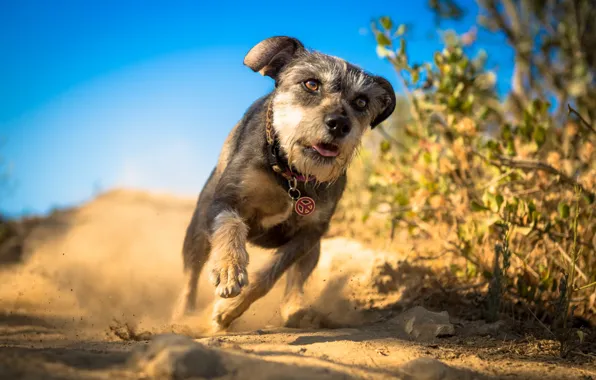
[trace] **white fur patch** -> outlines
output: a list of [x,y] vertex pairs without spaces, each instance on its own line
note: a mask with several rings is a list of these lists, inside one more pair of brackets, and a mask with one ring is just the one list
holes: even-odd
[[295,130],[300,124],[304,116],[303,112],[300,108],[293,105],[293,96],[288,93],[280,93],[274,98],[273,117],[273,126],[277,133],[281,141],[280,140],[282,146],[289,146],[292,142],[292,138],[295,134]]
[[361,91],[365,90],[366,88],[365,87],[367,83],[367,78],[363,73],[357,72],[356,73],[352,73],[351,76],[352,76],[351,81],[353,88],[357,89]]

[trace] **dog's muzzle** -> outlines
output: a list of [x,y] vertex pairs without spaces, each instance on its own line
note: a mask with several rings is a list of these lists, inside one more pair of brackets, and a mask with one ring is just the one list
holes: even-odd
[[325,116],[324,121],[328,131],[334,138],[340,139],[346,136],[350,133],[351,129],[351,124],[349,119],[347,116],[337,113],[332,113]]

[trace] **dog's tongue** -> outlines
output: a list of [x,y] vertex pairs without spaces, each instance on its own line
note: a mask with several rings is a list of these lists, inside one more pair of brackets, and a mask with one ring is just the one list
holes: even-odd
[[329,144],[321,143],[322,144],[317,144],[312,147],[321,155],[325,157],[335,157],[339,154],[339,150],[337,146]]

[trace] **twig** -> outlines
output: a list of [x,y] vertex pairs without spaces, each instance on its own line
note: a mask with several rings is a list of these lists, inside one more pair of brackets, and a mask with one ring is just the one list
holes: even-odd
[[[411,206],[402,206],[400,207],[392,208],[389,210],[376,211],[376,213],[381,214],[393,214],[403,212],[413,211],[415,207]],[[442,209],[431,207],[433,206],[423,206],[416,210],[416,212],[429,211],[438,211]]]
[[[548,231],[544,229],[537,226],[531,226],[532,230],[538,233],[539,235],[549,237],[555,243],[555,238],[564,239],[569,239],[573,236],[552,231]],[[584,246],[592,250],[596,249],[591,243],[583,241],[578,239],[577,244]],[[525,224],[519,223],[514,221],[511,221],[512,224],[518,227],[529,227]]]
[[573,289],[576,291],[579,291],[589,288],[593,286],[596,286],[596,281],[591,283],[578,288]]
[[542,322],[530,308],[527,304],[523,303],[526,308],[538,322],[549,334],[556,338],[556,335]]
[[540,170],[554,175],[559,177],[562,182],[575,187],[579,187],[582,192],[596,197],[596,195],[586,189],[579,183],[577,181],[556,169],[550,165],[539,161],[513,159],[502,156],[497,156],[496,159],[490,159],[486,157],[478,152],[473,150],[472,152],[490,164],[499,168],[504,167],[520,169],[526,171]]
[[[562,239],[569,239],[572,237],[569,235],[555,232],[551,231],[547,232],[544,230],[537,228],[535,228],[535,230],[550,237],[556,237]],[[586,247],[594,251],[596,247],[589,243],[578,239],[578,244]]]
[[572,114],[572,113],[576,115],[584,126],[594,133],[596,133],[596,129],[581,116],[579,112],[578,112],[574,109],[568,104],[568,114]]
[[385,130],[382,125],[378,125],[376,129],[378,130],[385,139],[390,140],[393,144],[397,145],[400,149],[405,150],[407,150],[407,148],[404,144],[400,142],[388,133]]
[[457,287],[451,288],[446,289],[447,292],[456,292],[470,290],[483,287],[483,286],[487,285],[487,281],[482,281],[482,282],[474,284],[465,285]]
[[[581,272],[577,265],[578,258],[581,253],[581,249],[578,250],[577,243],[579,211],[579,195],[580,193],[578,188],[576,188],[576,204],[572,227],[573,235],[573,239],[572,243],[571,248],[572,255],[570,264],[568,289],[567,294],[567,309],[569,309],[570,303],[573,298],[573,292],[575,291],[576,283],[576,273],[580,274]],[[564,322],[563,327],[566,328],[567,324],[568,313],[566,313],[564,318]],[[584,281],[588,281],[586,277]]]
[[503,174],[497,177],[485,184],[486,185],[481,186],[481,189],[486,189],[495,184],[498,184],[499,181],[505,178],[511,174],[512,172],[513,174],[513,169],[511,169],[509,170]]
[[[554,243],[558,250],[561,254],[569,263],[569,264],[573,264],[573,260],[565,251],[560,245],[560,244],[555,241],[551,241]],[[588,278],[585,273],[583,273],[580,269],[576,267],[575,270],[584,280],[584,281],[588,281]]]
[[576,351],[572,351],[572,353],[585,357],[592,359],[596,359],[596,355],[591,354],[587,353],[584,353],[580,351],[574,350]]
[[533,194],[539,192],[543,191],[542,189],[538,188],[531,188],[533,189],[529,189],[521,190],[517,192],[513,192],[512,191],[511,196],[517,196]]
[[519,260],[523,265],[524,269],[538,280],[540,280],[540,275],[526,262],[524,258],[523,258],[517,253],[513,251],[512,253],[513,255],[512,256]]
[[445,249],[436,255],[432,256],[426,256],[420,255],[416,256],[413,260],[414,262],[418,261],[431,260],[435,260],[442,257],[446,254],[450,252],[453,253],[458,253],[457,251],[448,249]]
[[396,68],[396,72],[401,85],[410,107],[410,112],[415,121],[418,125],[421,130],[423,127],[422,119],[419,111],[415,102],[414,97],[409,89],[405,79],[396,63],[392,62],[393,66]]

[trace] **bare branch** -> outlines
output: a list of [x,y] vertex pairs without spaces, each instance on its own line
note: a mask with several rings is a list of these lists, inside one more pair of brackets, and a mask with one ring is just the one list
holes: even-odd
[[586,189],[577,181],[544,162],[529,160],[519,160],[497,155],[496,159],[490,159],[475,151],[473,153],[492,165],[498,167],[504,167],[520,169],[526,171],[535,171],[537,170],[546,172],[559,177],[560,181],[574,187],[579,187],[582,192],[596,197],[596,195]]
[[397,146],[402,150],[407,150],[407,147],[392,136],[386,131],[385,130],[382,125],[380,125],[376,127],[376,128],[383,137],[387,140],[391,141],[391,143],[396,145]]
[[572,113],[576,115],[584,126],[594,133],[596,133],[596,129],[589,123],[574,109],[568,104],[568,114],[572,114]]

